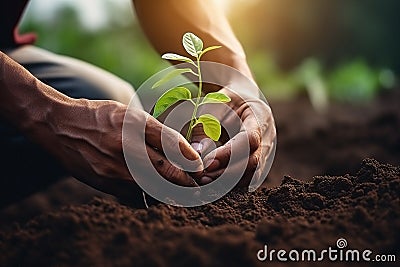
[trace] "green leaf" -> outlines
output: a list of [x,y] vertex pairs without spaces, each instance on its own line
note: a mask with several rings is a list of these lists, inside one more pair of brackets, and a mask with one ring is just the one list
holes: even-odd
[[162,95],[160,97],[157,101],[157,102],[154,108],[153,115],[156,118],[163,113],[163,112],[176,103],[181,100],[191,100],[191,93],[187,88],[183,87],[177,87],[171,89],[167,91]]
[[183,69],[176,69],[172,71],[167,74],[152,86],[152,90],[153,89],[162,85],[166,83],[172,79],[182,74],[187,73],[191,73],[197,76],[197,74],[193,72],[190,68],[185,68]]
[[212,47],[208,47],[201,52],[199,56],[200,57],[206,53],[208,52],[222,47],[223,46],[210,46]]
[[215,117],[210,114],[205,114],[200,116],[197,120],[196,124],[201,123],[203,124],[203,129],[205,134],[210,138],[215,141],[216,141],[220,138],[221,132],[221,126],[219,121]]
[[196,66],[194,62],[189,58],[178,54],[172,53],[165,53],[167,54],[163,54],[162,57],[163,59],[170,60],[180,61],[190,63]]
[[189,32],[188,32],[183,35],[183,37],[182,42],[185,49],[189,54],[197,58],[200,53],[202,52],[203,47],[203,43],[201,39],[194,34]]
[[218,92],[211,92],[213,93],[208,93],[203,99],[200,105],[204,104],[215,103],[224,103],[229,102],[232,100],[226,94]]

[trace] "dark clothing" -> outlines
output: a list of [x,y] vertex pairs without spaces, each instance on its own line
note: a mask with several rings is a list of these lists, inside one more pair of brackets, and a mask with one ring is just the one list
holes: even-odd
[[14,34],[14,30],[18,23],[24,10],[24,9],[28,2],[28,0],[4,0],[0,2],[0,49],[11,48],[18,46],[15,41]]

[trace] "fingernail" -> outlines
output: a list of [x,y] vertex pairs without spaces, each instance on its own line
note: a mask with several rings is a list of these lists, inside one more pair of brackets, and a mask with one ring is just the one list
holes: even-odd
[[203,144],[201,143],[195,142],[197,143],[192,143],[191,145],[194,150],[200,154],[201,154],[201,152],[203,148]]
[[201,178],[199,182],[200,182],[201,185],[205,185],[212,182],[213,180],[212,178],[205,176]]

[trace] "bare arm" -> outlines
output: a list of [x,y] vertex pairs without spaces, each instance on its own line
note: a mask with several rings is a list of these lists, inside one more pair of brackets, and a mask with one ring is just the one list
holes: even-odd
[[252,80],[252,75],[247,63],[245,54],[241,45],[235,36],[224,14],[215,4],[215,0],[192,0],[188,1],[176,0],[133,0],[138,18],[147,37],[159,53],[171,52],[185,54],[181,44],[182,35],[186,32],[192,32],[199,36],[207,46],[216,45],[220,45],[223,47],[204,56],[203,60],[212,61],[222,63],[237,69]]
[[46,119],[51,119],[50,114],[54,114],[59,108],[76,105],[76,101],[60,93],[49,86],[41,82],[33,76],[25,69],[17,63],[1,52],[0,53],[0,116],[13,124],[22,131],[34,135],[37,130],[41,131],[50,126],[51,122]]
[[[91,101],[84,99],[72,99],[60,93],[51,87],[41,82],[21,66],[0,51],[0,117],[12,123],[30,139],[43,147],[61,162],[75,177],[92,186],[102,191],[126,198],[138,197],[138,188],[127,169],[122,149],[122,126],[124,122],[135,125],[145,122],[146,130],[145,141],[142,133],[132,131],[131,138],[133,144],[140,142],[146,143],[147,152],[153,164],[162,160],[164,164],[154,164],[160,174],[167,178],[171,181],[182,185],[193,186],[195,182],[185,172],[171,165],[160,152],[163,148],[159,145],[162,131],[168,131],[172,137],[180,134],[161,124],[142,110],[132,110],[135,112],[127,112],[127,107],[119,102],[111,101]],[[200,160],[198,155],[181,136],[180,148],[187,158]],[[135,155],[141,155],[146,151],[140,151],[135,146],[127,148],[135,160]]]
[[[209,153],[204,159],[205,162],[213,159],[213,163],[207,168],[204,177],[204,183],[210,182],[224,172],[230,158],[232,147],[242,148],[250,144],[250,156],[243,159],[247,165],[241,184],[245,186],[258,183],[265,177],[268,167],[265,163],[267,158],[271,153],[276,132],[273,118],[270,108],[264,102],[259,99],[259,92],[247,63],[245,54],[241,45],[235,36],[224,14],[215,4],[215,0],[133,0],[138,18],[146,35],[159,53],[171,52],[184,54],[181,42],[182,35],[186,32],[192,32],[200,37],[204,42],[206,46],[219,45],[223,47],[205,55],[203,60],[221,63],[237,69],[243,75],[255,84],[251,86],[242,86],[242,78],[230,71],[219,73],[217,79],[223,79],[221,83],[229,89],[234,88],[234,92],[223,87],[221,91],[230,96],[232,101],[227,104],[241,118],[242,124],[240,132],[232,139],[219,140],[225,144]],[[195,130],[192,140],[194,147],[201,152],[208,153],[206,144],[201,150],[199,144],[205,137],[201,130]],[[212,107],[213,113],[220,121],[224,119],[225,126],[231,123],[226,117],[226,112],[221,108]],[[227,171],[234,175],[240,170],[232,169]],[[217,87],[211,87],[207,91],[221,89]]]

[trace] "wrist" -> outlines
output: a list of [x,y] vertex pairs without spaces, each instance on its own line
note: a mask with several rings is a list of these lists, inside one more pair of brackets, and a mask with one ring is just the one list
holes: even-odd
[[215,62],[205,62],[202,66],[202,70],[203,76],[205,81],[209,81],[204,84],[204,91],[205,93],[218,91],[222,89],[229,89],[237,93],[246,99],[251,98],[259,98],[259,89],[244,58],[238,57],[240,58],[230,60],[226,58],[223,64],[217,61],[214,61],[218,64],[212,64]]
[[[245,53],[240,53],[232,51],[229,49],[223,47],[220,49],[216,50],[211,53],[207,54],[202,57],[202,61],[207,61],[219,63],[225,65],[234,69],[242,75],[249,79],[254,81],[253,75],[248,65]],[[225,74],[229,79],[230,73]],[[217,72],[218,77],[221,77]]]

